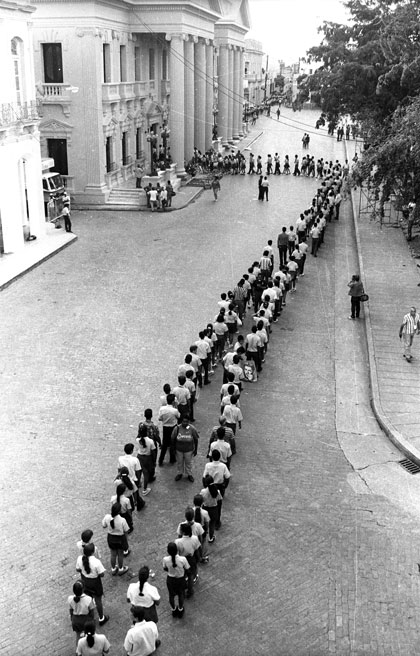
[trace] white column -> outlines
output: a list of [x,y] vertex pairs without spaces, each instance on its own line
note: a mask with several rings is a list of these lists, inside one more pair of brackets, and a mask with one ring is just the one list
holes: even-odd
[[193,157],[194,145],[194,97],[194,43],[192,39],[186,35],[184,45],[185,75],[184,98],[184,131],[185,137],[184,142],[185,154],[185,158],[187,162]]
[[233,143],[233,133],[234,111],[234,54],[233,47],[229,46],[228,56],[229,62],[229,72],[228,83],[227,88],[229,113],[228,114],[228,134],[227,138],[229,143]]
[[213,115],[214,93],[214,86],[213,82],[214,76],[214,49],[213,44],[209,39],[206,43],[206,82],[205,105],[205,149],[209,149],[211,147],[213,138],[212,132],[213,128]]
[[233,68],[234,72],[233,93],[233,140],[239,140],[241,130],[242,114],[241,86],[240,84],[241,80],[240,75],[240,53],[239,48],[235,47],[233,51],[234,63]]
[[184,44],[183,35],[179,34],[166,35],[166,39],[170,42],[169,62],[170,84],[170,101],[169,118],[171,134],[170,140],[171,154],[173,162],[177,164],[177,174],[182,176],[185,172],[184,163],[185,156],[184,151]]
[[242,137],[244,136],[243,110],[244,104],[244,50],[241,46],[239,49],[239,91],[240,99],[239,122],[239,136]]
[[227,45],[221,45],[219,51],[218,74],[218,118],[217,122],[218,130],[218,137],[222,137],[222,144],[227,146],[228,140],[229,105],[228,99],[229,77],[229,53]]
[[206,149],[206,60],[206,46],[203,40],[199,39],[194,48],[194,60],[195,64],[194,71],[195,75],[194,92],[194,138],[195,144],[200,151],[204,153]]

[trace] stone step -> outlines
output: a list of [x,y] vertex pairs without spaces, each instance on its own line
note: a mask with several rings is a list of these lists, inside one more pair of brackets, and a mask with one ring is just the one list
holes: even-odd
[[139,206],[140,199],[144,196],[144,193],[141,193],[140,190],[132,189],[112,189],[106,204],[118,205],[133,206]]

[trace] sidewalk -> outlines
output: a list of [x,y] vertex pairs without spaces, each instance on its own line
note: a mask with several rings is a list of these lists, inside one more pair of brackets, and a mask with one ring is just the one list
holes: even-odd
[[389,438],[405,456],[420,466],[420,337],[414,338],[414,360],[408,364],[403,357],[403,349],[397,334],[403,317],[412,305],[419,307],[418,297],[420,277],[416,262],[412,257],[402,230],[391,226],[380,227],[378,222],[370,221],[366,215],[359,218],[358,193],[352,192],[352,201],[360,270],[365,289],[369,296],[369,302],[364,304],[364,311],[367,337],[371,392],[371,404],[378,422]]
[[22,250],[16,253],[6,254],[0,257],[0,291],[17,279],[77,240],[76,234],[64,232],[64,229],[56,230],[53,224],[47,224],[46,229],[46,235],[41,239],[29,242],[25,242]]

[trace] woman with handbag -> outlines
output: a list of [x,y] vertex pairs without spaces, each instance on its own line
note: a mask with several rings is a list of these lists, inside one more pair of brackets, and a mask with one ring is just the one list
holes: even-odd
[[360,280],[360,276],[356,274],[353,275],[351,280],[348,284],[349,290],[348,294],[351,296],[351,315],[347,318],[352,319],[359,318],[360,312],[360,308],[361,298],[364,294],[363,284]]

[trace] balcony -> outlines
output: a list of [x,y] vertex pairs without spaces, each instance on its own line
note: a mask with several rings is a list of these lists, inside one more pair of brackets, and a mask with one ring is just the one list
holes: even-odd
[[36,101],[29,101],[31,102],[19,103],[6,103],[0,104],[0,127],[5,128],[19,123],[32,122],[39,120],[39,103]]
[[136,97],[139,98],[145,98],[147,95],[147,86],[145,81],[137,81],[135,82],[134,83],[134,92]]
[[41,83],[37,88],[43,106],[54,105],[61,105],[66,116],[69,116],[70,112],[70,107],[72,100],[72,92],[78,90],[74,87],[72,85],[60,83]]
[[135,90],[135,84],[137,83],[131,82],[132,83],[127,82],[123,82],[119,84],[119,92],[121,100],[132,100],[136,97]]
[[102,83],[102,102],[108,103],[117,102],[120,100],[120,86],[124,86],[117,83]]
[[162,100],[168,95],[170,94],[170,84],[169,80],[161,80],[161,96]]

